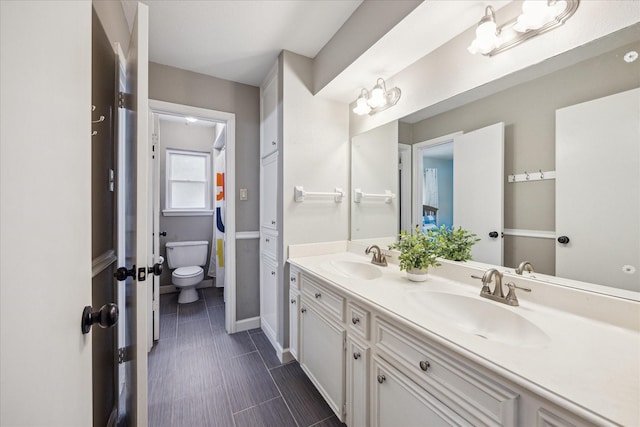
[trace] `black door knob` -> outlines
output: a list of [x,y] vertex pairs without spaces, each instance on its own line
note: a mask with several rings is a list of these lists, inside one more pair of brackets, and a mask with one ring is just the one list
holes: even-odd
[[102,306],[99,311],[93,312],[91,306],[86,306],[83,311],[82,316],[81,329],[83,334],[89,333],[93,324],[97,323],[102,328],[107,328],[112,327],[118,322],[119,311],[117,305],[113,303],[109,303]]
[[153,267],[148,267],[148,273],[153,273],[153,275],[158,276],[162,274],[163,268],[162,264],[158,263],[157,263],[152,266]]
[[497,231],[493,231],[489,233],[489,237],[492,238],[497,238],[499,235]]
[[127,277],[135,277],[135,264],[129,271],[126,267],[122,267],[118,268],[114,274],[114,276],[118,281],[122,281],[126,280]]
[[569,237],[565,236],[561,236],[557,238],[557,241],[561,244],[568,244],[570,241]]
[[163,232],[159,232],[159,236],[163,236],[163,237],[167,235],[167,232],[165,231],[161,231]]

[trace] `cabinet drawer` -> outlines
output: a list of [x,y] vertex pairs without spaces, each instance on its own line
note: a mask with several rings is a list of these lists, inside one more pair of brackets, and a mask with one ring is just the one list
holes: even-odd
[[328,290],[328,289],[315,279],[301,274],[301,292],[307,299],[308,303],[318,307],[337,320],[343,323],[344,319],[344,311],[345,299]]
[[366,340],[370,339],[369,338],[369,320],[370,316],[369,312],[363,309],[352,303],[349,303],[347,309],[347,322],[349,326],[349,331]]
[[262,241],[261,241],[263,253],[268,255],[272,257],[273,259],[277,260],[277,250],[276,252],[277,244],[277,237],[269,233],[264,233],[263,231],[262,236]]
[[455,358],[452,354],[446,353],[421,339],[404,332],[398,327],[381,319],[376,318],[375,331],[376,347],[381,351],[384,358],[389,357],[389,361],[396,361],[397,368],[403,371],[417,383],[475,425],[490,425],[515,426],[517,422],[517,393],[498,383],[469,365]]

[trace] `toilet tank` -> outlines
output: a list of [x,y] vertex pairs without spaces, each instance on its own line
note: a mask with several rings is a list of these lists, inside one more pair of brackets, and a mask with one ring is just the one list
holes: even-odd
[[184,241],[182,242],[167,242],[166,247],[167,263],[170,269],[191,266],[203,266],[207,263],[208,241]]

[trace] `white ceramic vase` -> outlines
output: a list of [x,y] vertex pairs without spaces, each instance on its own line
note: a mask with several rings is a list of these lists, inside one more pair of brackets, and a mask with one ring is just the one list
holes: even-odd
[[427,269],[414,269],[416,268],[409,270],[406,271],[407,277],[409,280],[417,282],[421,282],[427,280]]

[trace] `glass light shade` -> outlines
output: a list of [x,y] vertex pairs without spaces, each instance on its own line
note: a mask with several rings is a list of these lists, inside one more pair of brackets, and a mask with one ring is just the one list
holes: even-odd
[[363,115],[367,114],[371,111],[371,107],[368,105],[367,100],[365,96],[361,95],[357,100],[356,103],[356,107],[353,108],[353,112],[358,115]]
[[370,93],[370,97],[368,103],[371,108],[377,108],[381,107],[385,105],[387,101],[386,102],[385,92],[381,85],[378,83],[372,90]]
[[[521,32],[525,32],[529,30],[536,30],[542,27],[553,19],[559,13],[566,8],[566,2],[559,2],[554,6],[549,6],[547,0],[525,0],[522,7],[523,13],[518,18],[516,25],[513,26],[514,30]],[[560,12],[556,11],[560,8]]]
[[479,53],[486,54],[490,52],[498,46],[497,28],[495,22],[491,21],[486,21],[478,26],[476,30],[476,37],[468,48],[469,52],[473,54]]

